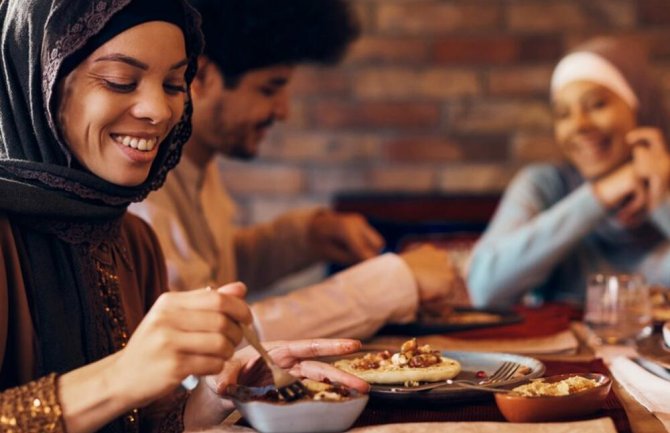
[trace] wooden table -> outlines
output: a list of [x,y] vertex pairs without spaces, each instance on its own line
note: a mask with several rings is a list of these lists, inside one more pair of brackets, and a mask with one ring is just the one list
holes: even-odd
[[[618,383],[614,381],[613,388],[614,392],[625,411],[632,431],[634,433],[668,433],[663,425],[658,419],[639,403]],[[546,354],[534,356],[542,361],[588,362],[595,360],[596,358],[593,351],[579,333],[575,332],[579,342],[579,346],[574,353],[566,354]],[[239,420],[239,415],[228,418],[226,422],[230,425],[230,423]],[[569,327],[576,329],[573,322],[568,322]],[[221,432],[228,431],[232,431],[222,426]],[[481,421],[473,418],[467,421]],[[406,421],[417,421],[421,419],[414,419]],[[499,335],[501,330],[495,331]]]

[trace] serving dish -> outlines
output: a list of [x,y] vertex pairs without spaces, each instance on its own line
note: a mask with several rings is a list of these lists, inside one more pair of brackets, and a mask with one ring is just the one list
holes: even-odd
[[417,336],[455,332],[468,330],[507,325],[520,322],[523,320],[522,316],[512,311],[495,309],[478,309],[462,307],[456,307],[449,314],[442,317],[426,315],[420,316],[416,321],[405,324],[391,324],[387,325],[380,330],[378,334],[389,335],[408,335]]
[[[516,362],[528,368],[528,372],[521,377],[517,377],[495,384],[495,387],[510,387],[530,379],[542,376],[545,370],[544,363],[534,358],[519,355],[493,352],[474,352],[442,351],[442,356],[457,360],[461,365],[461,371],[454,379],[462,379],[479,381],[482,372],[487,376],[491,376],[504,361]],[[407,392],[394,392],[392,388],[398,388],[399,385],[372,385],[370,392],[371,397],[377,399],[408,400],[427,400],[466,401],[480,399],[491,395],[485,391],[462,388],[457,385],[448,385],[427,391]]]
[[355,421],[363,410],[368,400],[368,395],[359,393],[350,389],[351,395],[340,401],[320,401],[309,399],[303,399],[291,402],[276,402],[253,399],[260,398],[275,388],[273,386],[255,387],[236,386],[229,388],[228,394],[241,414],[255,430],[264,433],[317,433],[340,432],[347,430]]
[[575,376],[580,376],[597,381],[597,385],[593,388],[562,396],[540,396],[528,397],[513,393],[495,393],[495,399],[498,407],[505,418],[510,422],[525,423],[536,422],[560,421],[583,417],[595,412],[603,407],[611,387],[612,381],[608,376],[596,373],[576,373],[552,376],[545,378],[545,382],[554,383]]

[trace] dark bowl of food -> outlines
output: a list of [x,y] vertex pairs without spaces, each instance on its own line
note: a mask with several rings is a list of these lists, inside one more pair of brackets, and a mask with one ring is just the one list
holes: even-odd
[[300,433],[341,432],[347,430],[356,420],[363,410],[368,400],[368,395],[338,384],[323,383],[306,380],[305,383],[310,392],[304,398],[289,402],[284,401],[273,386],[259,387],[251,387],[239,386],[229,387],[227,394],[233,401],[236,407],[253,428],[263,433]]
[[608,376],[596,373],[576,373],[552,376],[533,380],[516,387],[510,393],[496,393],[495,399],[499,409],[508,421],[523,423],[567,420],[582,417],[593,413],[602,408],[610,390],[612,382]]

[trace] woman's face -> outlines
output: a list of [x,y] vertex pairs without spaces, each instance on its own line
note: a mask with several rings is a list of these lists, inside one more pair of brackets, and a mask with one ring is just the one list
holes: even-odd
[[556,94],[553,101],[554,123],[556,140],[562,152],[576,167],[585,178],[594,179],[606,174],[626,161],[631,155],[630,147],[625,140],[626,134],[636,127],[636,113],[622,98],[604,86],[586,81],[576,81],[565,85]]
[[185,43],[182,31],[178,26],[165,22],[154,21],[141,24],[120,33],[93,52],[90,56],[61,81],[59,88],[59,123],[63,137],[78,161],[96,175],[112,183],[125,186],[138,185],[145,181],[160,145],[182,116],[186,95],[185,71],[187,64]]

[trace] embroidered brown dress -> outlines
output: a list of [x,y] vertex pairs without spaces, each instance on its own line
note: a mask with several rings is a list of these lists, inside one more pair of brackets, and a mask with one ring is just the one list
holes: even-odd
[[[187,97],[183,117],[161,144],[145,183],[131,188],[109,183],[79,165],[60,136],[55,110],[57,83],[95,48],[104,35],[108,39],[130,27],[124,25],[157,20],[176,24],[183,30],[189,62],[186,73],[187,84],[192,80],[202,44],[197,15],[183,0],[161,0],[159,9],[155,0],[4,0],[0,2],[0,172],[0,432],[31,433],[65,431],[57,391],[57,376],[98,360],[121,349],[157,297],[167,288],[164,260],[154,234],[146,224],[125,212],[129,203],[140,200],[163,184],[166,175],[178,162],[182,147],[190,135],[191,104]],[[100,432],[182,431],[181,417],[185,395],[176,394],[110,422]]]

